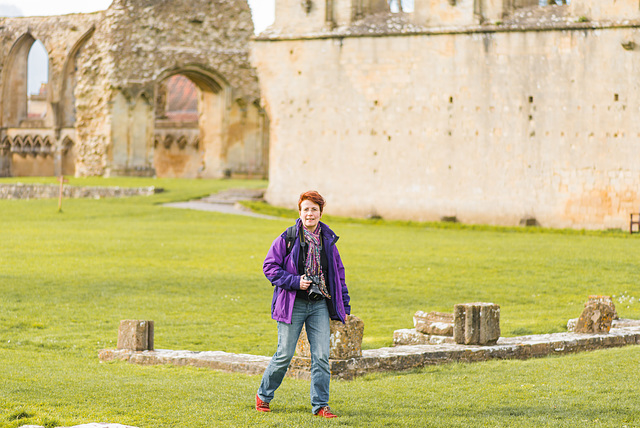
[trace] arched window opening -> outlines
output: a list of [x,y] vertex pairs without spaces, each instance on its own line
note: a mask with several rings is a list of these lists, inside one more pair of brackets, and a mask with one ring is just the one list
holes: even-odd
[[[212,125],[216,121],[203,112],[203,91],[214,92],[203,86],[202,90],[191,78],[181,74],[175,74],[159,83],[156,95],[156,113],[154,143],[154,164],[157,176],[168,177],[197,177],[202,167],[202,162],[203,153],[200,146],[200,139],[201,127],[206,123],[216,127],[220,125]],[[204,122],[200,123],[201,116],[205,117]]]
[[48,78],[49,71],[48,66],[49,58],[46,50],[43,44],[37,39],[33,44],[28,55],[27,76],[27,91],[28,95],[27,112],[28,119],[41,119],[45,117],[47,113],[47,100]]
[[166,113],[167,119],[173,122],[189,122],[193,123],[198,121],[198,105],[199,91],[196,85],[189,79],[182,75],[175,75],[167,79],[166,88]]

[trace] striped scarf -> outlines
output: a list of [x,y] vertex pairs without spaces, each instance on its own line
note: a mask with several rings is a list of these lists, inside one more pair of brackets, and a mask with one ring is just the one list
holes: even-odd
[[327,288],[324,273],[321,264],[321,253],[322,245],[320,231],[320,227],[316,227],[316,231],[312,232],[303,227],[304,238],[309,247],[307,254],[305,265],[305,271],[307,275],[317,275],[320,279],[319,289],[324,296],[329,299],[331,298]]

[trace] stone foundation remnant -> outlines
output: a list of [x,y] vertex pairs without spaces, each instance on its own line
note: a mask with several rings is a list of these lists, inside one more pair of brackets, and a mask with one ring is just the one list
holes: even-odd
[[[66,185],[63,189],[63,198],[90,198],[94,199],[109,198],[116,198],[134,196],[149,196],[163,192],[163,188],[157,188],[153,186],[133,188],[85,186],[70,186]],[[0,199],[43,199],[58,198],[60,185],[14,183],[16,184],[0,184]]]
[[[364,322],[359,318],[352,315],[348,315],[344,324],[339,321],[331,320],[330,323],[331,334],[330,339],[330,359],[339,360],[344,360],[362,357],[362,350],[361,348],[364,330]],[[303,327],[296,349],[296,353],[298,357],[307,358],[311,358],[310,346],[307,337],[305,328]]]
[[[329,360],[332,377],[347,380],[371,373],[410,370],[427,366],[456,362],[469,363],[492,360],[518,359],[522,360],[550,355],[562,355],[607,348],[640,345],[640,320],[615,321],[610,333],[589,335],[570,333],[559,333],[501,338],[493,346],[480,346],[449,343],[390,347],[362,350],[362,357],[343,360]],[[229,353],[221,351],[206,351],[202,352],[165,350],[143,351],[104,349],[99,352],[99,358],[102,362],[119,360],[141,365],[164,364],[199,367],[228,372],[262,375],[272,358],[268,356]],[[287,377],[310,380],[310,359],[306,358],[294,357],[287,373]]]
[[613,302],[610,296],[597,296],[591,295],[586,303],[583,312],[577,320],[574,331],[577,333],[609,333],[613,320],[618,318]]
[[453,336],[454,324],[454,317],[452,313],[434,312],[426,313],[422,311],[417,311],[414,315],[413,319],[415,330],[423,334],[439,336]]
[[456,343],[468,345],[492,345],[496,343],[500,336],[500,328],[499,324],[500,314],[500,308],[497,304],[476,302],[477,303],[456,304],[454,307],[454,339]]
[[121,320],[119,327],[117,345],[117,350],[130,350],[137,351],[154,350],[154,321],[134,320]]

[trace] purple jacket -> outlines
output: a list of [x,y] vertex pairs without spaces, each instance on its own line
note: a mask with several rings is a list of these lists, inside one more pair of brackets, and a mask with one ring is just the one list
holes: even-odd
[[[290,253],[286,255],[286,230],[274,240],[264,261],[263,268],[264,274],[274,287],[271,309],[273,319],[290,324],[297,290],[300,290],[300,276],[297,272],[298,261],[300,256],[299,233],[301,222],[299,218],[296,222],[296,238]],[[328,273],[324,273],[329,286],[329,292],[332,297],[329,301],[331,318],[345,322],[346,315],[350,313],[350,299],[345,281],[345,271],[336,244],[338,237],[326,224],[319,222],[322,234],[323,244],[328,260]]]

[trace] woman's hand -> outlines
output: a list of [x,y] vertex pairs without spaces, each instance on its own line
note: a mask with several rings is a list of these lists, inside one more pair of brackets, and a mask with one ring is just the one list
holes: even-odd
[[306,290],[310,287],[311,283],[311,281],[306,279],[304,275],[303,274],[300,278],[300,289],[302,290]]

